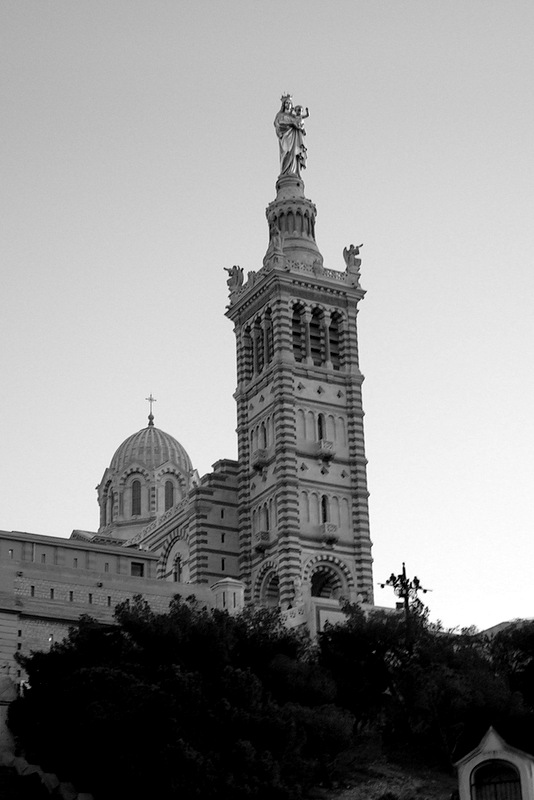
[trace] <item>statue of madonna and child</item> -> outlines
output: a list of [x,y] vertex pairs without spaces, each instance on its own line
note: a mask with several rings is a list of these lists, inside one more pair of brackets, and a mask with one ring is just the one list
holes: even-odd
[[298,105],[294,107],[291,95],[286,94],[281,97],[282,105],[274,120],[275,131],[279,140],[280,160],[280,176],[293,174],[300,177],[300,171],[306,167],[307,150],[304,144],[304,137],[306,133],[303,122],[309,115],[309,111]]

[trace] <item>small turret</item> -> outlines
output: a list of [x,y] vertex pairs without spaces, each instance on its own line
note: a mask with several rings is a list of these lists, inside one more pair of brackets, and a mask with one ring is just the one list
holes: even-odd
[[276,185],[277,195],[275,200],[268,205],[266,212],[270,234],[270,249],[273,238],[273,233],[279,232],[283,254],[285,258],[298,263],[319,266],[323,266],[323,259],[315,240],[315,221],[317,212],[315,204],[304,196],[304,182],[297,174],[289,174],[279,176]]

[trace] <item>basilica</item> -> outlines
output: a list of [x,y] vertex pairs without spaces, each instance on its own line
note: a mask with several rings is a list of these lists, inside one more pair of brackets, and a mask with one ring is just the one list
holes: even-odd
[[360,284],[359,246],[349,245],[344,250],[346,269],[341,272],[325,266],[315,237],[316,207],[305,195],[302,174],[306,161],[302,110],[286,94],[274,123],[280,149],[280,167],[275,197],[266,210],[269,243],[262,264],[246,275],[237,265],[226,269],[229,296],[226,314],[235,330],[237,377],[236,384],[238,460],[217,460],[210,473],[200,477],[181,443],[155,425],[151,397],[148,424],[119,444],[97,487],[99,511],[98,531],[74,530],[69,540],[29,533],[0,531],[0,667],[14,678],[22,678],[13,654],[47,648],[61,638],[82,613],[110,623],[117,603],[141,593],[155,611],[164,611],[173,595],[194,596],[202,603],[235,613],[246,605],[279,607],[287,626],[307,625],[313,634],[328,620],[340,619],[342,598],[368,606],[373,605],[372,566],[361,385],[363,380],[359,367],[357,327],[358,302],[365,296]]

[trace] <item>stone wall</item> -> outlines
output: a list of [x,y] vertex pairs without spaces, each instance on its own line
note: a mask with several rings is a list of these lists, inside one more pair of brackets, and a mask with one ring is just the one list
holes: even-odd
[[[45,550],[43,541],[51,538],[14,533],[0,532],[0,676],[8,676],[17,683],[24,679],[23,672],[15,660],[15,653],[29,654],[33,650],[48,650],[53,643],[61,641],[83,613],[91,616],[103,623],[113,623],[115,607],[125,600],[131,600],[139,593],[147,600],[154,611],[163,613],[167,610],[171,599],[176,594],[186,597],[192,595],[209,608],[215,605],[213,595],[207,586],[161,581],[148,576],[156,574],[157,555],[139,550],[52,539],[51,549]],[[131,562],[146,565],[142,576],[131,576]],[[104,571],[105,564],[110,564],[110,570]]]

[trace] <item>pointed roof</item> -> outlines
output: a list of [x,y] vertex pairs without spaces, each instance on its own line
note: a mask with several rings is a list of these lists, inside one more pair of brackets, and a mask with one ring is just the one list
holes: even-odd
[[514,754],[524,759],[529,760],[534,763],[534,756],[510,745],[504,740],[491,725],[488,730],[478,745],[471,751],[461,759],[455,762],[453,766],[458,767],[468,762],[481,755],[488,755],[495,754],[495,757],[504,753]]

